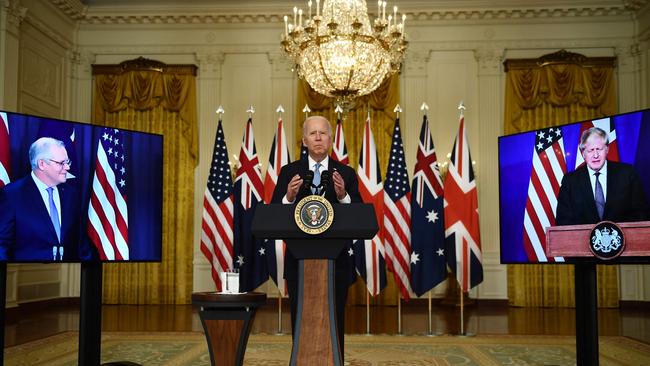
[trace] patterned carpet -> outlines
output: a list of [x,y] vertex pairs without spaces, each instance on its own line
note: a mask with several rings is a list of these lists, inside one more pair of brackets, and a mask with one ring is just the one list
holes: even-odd
[[[412,366],[455,365],[473,366],[514,365],[520,366],[535,365],[575,365],[575,341],[573,337],[559,336],[491,336],[461,337],[446,336],[436,337],[410,336],[357,336],[346,336],[346,365],[357,366]],[[102,338],[102,362],[121,361],[127,360],[145,365],[178,365],[197,366],[210,364],[206,341],[202,333],[105,333]],[[67,332],[44,339],[5,349],[5,364],[10,366],[25,365],[72,366],[77,364],[78,333]],[[600,337],[600,364],[605,366],[612,365],[650,365],[650,345],[623,337]],[[287,366],[290,355],[290,336],[251,335],[244,364],[248,366]]]

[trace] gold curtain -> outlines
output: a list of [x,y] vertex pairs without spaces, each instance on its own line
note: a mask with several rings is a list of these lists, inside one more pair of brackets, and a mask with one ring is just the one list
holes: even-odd
[[[395,74],[383,82],[377,90],[370,94],[357,99],[354,105],[341,116],[345,135],[345,140],[351,167],[356,170],[361,146],[365,119],[370,111],[371,127],[377,148],[383,176],[385,176],[389,155],[395,116],[393,110],[400,100],[399,75]],[[303,80],[299,80],[297,104],[297,115],[305,119],[304,106],[308,105],[311,110],[310,115],[321,115],[329,119],[335,129],[337,118],[335,100],[324,96],[316,92]],[[393,305],[397,304],[398,292],[391,273],[387,273],[388,285],[379,295],[371,299],[371,304],[378,304]],[[359,278],[349,291],[347,304],[352,305],[366,304],[366,287],[364,281]],[[293,156],[299,157],[302,133],[302,123],[295,123],[295,140],[296,154]]]
[[94,85],[93,108],[93,124],[153,133],[163,134],[163,186],[162,263],[111,263],[103,265],[103,302],[111,304],[190,304],[192,287],[194,170],[198,162],[198,146],[195,77],[197,68],[193,65],[167,65],[154,61],[141,58],[117,65],[93,65]]
[[[614,79],[615,58],[607,57],[589,58],[562,50],[536,59],[513,59],[504,61],[507,79],[505,102],[505,134],[527,131],[614,114],[616,113],[616,95]],[[574,269],[572,265],[508,265],[508,291],[510,304],[516,306],[550,306],[569,307],[574,306]],[[598,280],[598,304],[602,307],[618,307],[618,289],[617,266],[597,266]]]

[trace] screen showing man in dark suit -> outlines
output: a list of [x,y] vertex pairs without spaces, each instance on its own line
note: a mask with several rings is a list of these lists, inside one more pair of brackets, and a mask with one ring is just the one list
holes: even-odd
[[32,170],[30,174],[7,185],[0,192],[0,260],[33,261],[58,261],[78,259],[78,252],[80,208],[78,193],[74,186],[67,184],[68,173],[72,164],[63,142],[49,137],[42,137],[31,144],[29,151],[29,158]]
[[[272,200],[273,203],[279,203],[292,204],[311,194],[321,194],[333,204],[344,204],[354,202],[361,202],[356,174],[353,169],[334,160],[329,158],[328,154],[332,144],[332,130],[330,122],[322,116],[313,116],[306,119],[303,125],[302,143],[307,147],[308,153],[307,159],[295,161],[284,166],[280,172]],[[354,270],[346,252],[342,252],[335,261],[335,278],[336,286],[335,290],[338,336],[341,355],[343,355],[344,315],[349,280]],[[291,306],[292,329],[295,327],[297,308],[298,262],[291,253],[287,252],[285,258],[285,273]],[[333,183],[326,186],[320,184],[320,178],[325,171],[329,171]],[[313,180],[309,187],[305,187],[305,179],[313,173]]]
[[585,164],[574,171],[565,175],[562,181],[558,198],[556,217],[556,225],[594,224],[605,220],[617,222],[644,221],[650,219],[650,211],[640,179],[637,173],[631,165],[607,160],[609,140],[607,133],[602,129],[596,126],[584,131],[581,136],[579,148]]

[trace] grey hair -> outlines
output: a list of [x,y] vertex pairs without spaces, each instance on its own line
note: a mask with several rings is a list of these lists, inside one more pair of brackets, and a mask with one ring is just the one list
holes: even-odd
[[48,159],[52,157],[51,152],[52,147],[61,147],[65,148],[65,144],[61,141],[50,137],[42,137],[33,142],[29,150],[29,158],[32,170],[37,169],[39,160]]
[[332,135],[332,129],[330,121],[326,118],[322,116],[309,116],[311,117],[307,117],[303,123],[302,133],[303,137],[306,137],[306,130],[307,122],[311,120],[320,119],[325,120],[327,123],[328,131],[328,135],[331,139]]
[[592,135],[596,135],[604,139],[605,141],[605,145],[608,146],[609,144],[609,140],[607,132],[602,129],[598,127],[591,127],[583,132],[580,139],[579,149],[581,153],[583,152],[585,148],[586,142]]

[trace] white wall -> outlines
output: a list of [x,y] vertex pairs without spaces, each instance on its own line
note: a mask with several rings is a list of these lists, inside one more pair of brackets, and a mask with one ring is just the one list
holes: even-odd
[[[221,104],[226,111],[223,120],[230,155],[238,155],[249,105],[255,106],[254,129],[259,157],[265,169],[277,117],[274,109],[282,103],[288,137],[292,142],[294,126],[301,118],[295,115],[296,78],[281,53],[279,38],[283,28],[281,15],[289,13],[290,7],[245,8],[239,16],[236,6],[219,8],[218,4],[196,8],[188,5],[182,9],[167,7],[84,8],[75,0],[56,3],[65,5],[66,18],[51,10],[48,0],[21,1],[29,11],[18,30],[0,23],[0,71],[4,77],[4,88],[0,88],[0,104],[6,109],[90,121],[91,85],[90,64],[116,63],[141,56],[169,63],[193,63],[199,66],[197,82],[200,162],[195,174],[194,291],[213,289],[208,265],[199,249],[201,206],[216,127],[215,109]],[[421,118],[420,105],[425,101],[430,107],[429,116],[438,157],[442,161],[451,149],[458,127],[457,105],[462,99],[467,107],[466,118],[470,145],[478,182],[485,281],[472,294],[481,298],[507,299],[506,266],[499,264],[497,137],[502,134],[505,77],[502,62],[507,58],[537,57],[563,48],[590,56],[616,56],[620,59],[617,77],[620,113],[649,106],[649,86],[648,11],[640,11],[636,17],[621,6],[594,8],[553,5],[553,9],[544,9],[543,4],[527,10],[452,9],[443,11],[419,2],[402,1],[408,11],[407,30],[411,43],[401,77],[404,139],[408,166],[412,169]],[[650,270],[645,266],[626,266],[621,269],[621,299],[650,301]],[[72,293],[77,286],[76,269],[65,266],[59,269],[61,296]],[[36,83],[32,80],[43,68],[49,71],[38,78],[48,82]],[[434,291],[436,295],[444,294],[444,285]],[[2,19],[11,12],[5,4]],[[23,267],[11,278],[21,278]],[[12,81],[15,75],[24,75],[23,79]],[[16,60],[13,51],[19,51],[21,56]],[[270,284],[265,287],[273,294]]]

